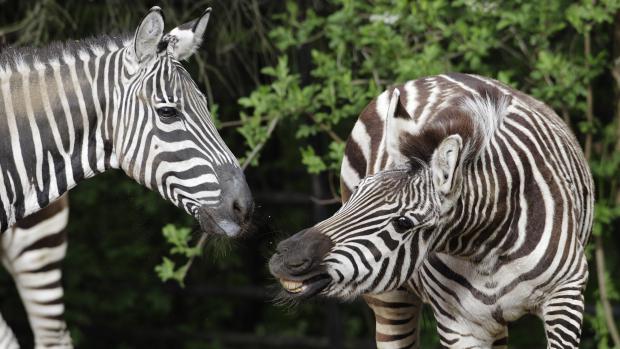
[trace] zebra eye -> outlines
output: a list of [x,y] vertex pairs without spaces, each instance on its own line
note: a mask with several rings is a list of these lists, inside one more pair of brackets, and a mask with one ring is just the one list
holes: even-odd
[[162,118],[170,118],[178,116],[179,114],[177,109],[173,107],[165,106],[167,107],[162,107],[157,109],[157,111],[158,115]]
[[414,224],[413,224],[412,220],[405,216],[401,216],[397,217],[393,220],[393,224],[397,232],[401,232],[401,233],[413,228]]

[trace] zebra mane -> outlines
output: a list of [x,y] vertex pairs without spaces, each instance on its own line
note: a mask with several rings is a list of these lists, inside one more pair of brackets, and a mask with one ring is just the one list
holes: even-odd
[[511,97],[496,89],[487,88],[479,92],[481,94],[465,98],[461,101],[461,106],[469,115],[476,127],[475,134],[478,154],[489,146],[488,145],[495,133],[502,123],[511,101]]
[[103,35],[77,40],[55,41],[41,47],[27,46],[11,46],[0,49],[0,70],[6,70],[16,68],[24,64],[31,66],[36,62],[49,62],[53,60],[60,60],[66,56],[71,56],[76,57],[82,52],[88,53],[110,51],[125,46],[130,39],[132,38],[130,34],[122,34],[120,35]]
[[510,97],[489,86],[481,86],[476,90],[478,94],[469,94],[457,98],[448,106],[440,110],[423,126],[417,134],[407,137],[401,146],[401,150],[407,158],[429,163],[435,150],[446,137],[453,134],[461,135],[464,143],[463,154],[463,161],[468,162],[474,160],[487,148],[496,131],[503,122],[503,118],[510,103]]

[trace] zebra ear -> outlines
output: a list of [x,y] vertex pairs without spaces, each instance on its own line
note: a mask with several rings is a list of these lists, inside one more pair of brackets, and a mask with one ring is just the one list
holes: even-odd
[[134,36],[134,52],[136,57],[139,62],[143,62],[156,56],[158,45],[163,35],[164,23],[163,15],[161,10],[158,6],[154,6],[149,11],[140,24]]
[[392,92],[390,98],[386,118],[384,139],[385,145],[385,149],[391,160],[391,166],[398,167],[407,163],[407,158],[402,153],[400,149],[400,135],[403,129],[402,121],[408,121],[410,117],[400,100],[400,90],[396,87]]
[[459,168],[461,156],[462,144],[462,139],[460,135],[454,134],[444,139],[436,149],[433,154],[431,160],[431,170],[435,187],[441,195],[445,197],[450,195],[459,184],[461,180],[460,175]]
[[188,58],[196,52],[202,42],[210,16],[211,8],[207,8],[201,17],[177,27],[172,30],[164,37],[164,41],[168,41],[168,49],[175,58],[179,60],[183,60]]

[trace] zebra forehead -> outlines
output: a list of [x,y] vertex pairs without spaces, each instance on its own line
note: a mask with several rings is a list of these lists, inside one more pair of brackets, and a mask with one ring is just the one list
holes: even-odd
[[376,174],[365,177],[359,184],[358,188],[362,190],[355,191],[359,193],[364,192],[368,189],[378,189],[382,191],[386,191],[390,189],[401,189],[400,185],[384,187],[387,184],[396,184],[414,178],[412,174],[416,171],[409,168],[400,168],[398,169],[387,170],[378,172]]

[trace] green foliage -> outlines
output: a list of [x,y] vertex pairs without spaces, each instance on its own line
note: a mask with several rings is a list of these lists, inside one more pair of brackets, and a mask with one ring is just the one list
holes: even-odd
[[156,272],[162,281],[174,280],[178,282],[182,288],[185,286],[184,281],[188,270],[194,257],[200,256],[202,252],[203,246],[201,243],[196,246],[190,246],[191,236],[191,229],[183,227],[179,228],[171,224],[169,224],[163,227],[162,232],[167,242],[171,245],[170,251],[171,255],[178,254],[188,259],[188,261],[177,269],[175,263],[167,257],[163,257],[163,262],[155,267]]

